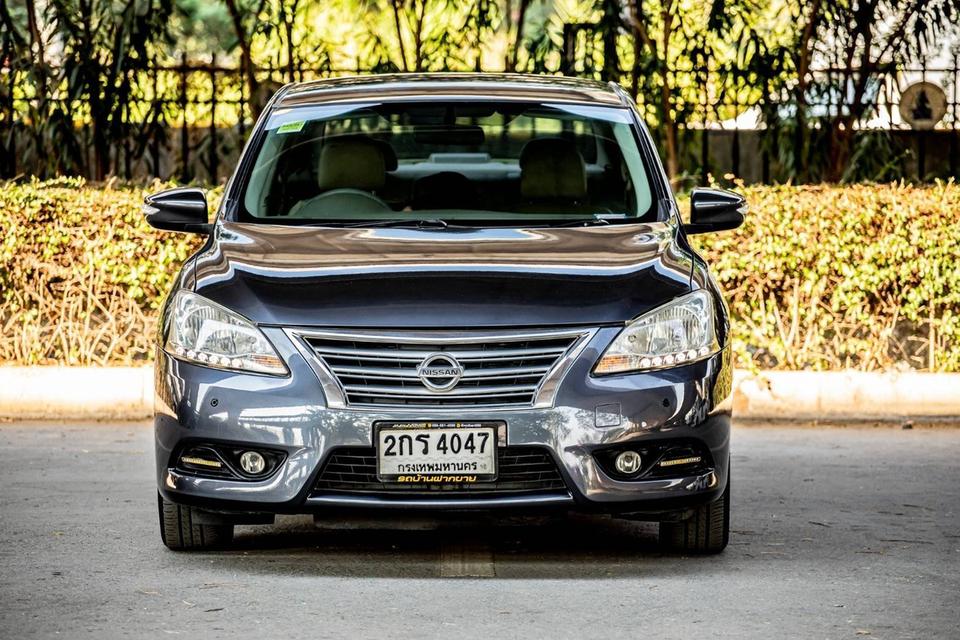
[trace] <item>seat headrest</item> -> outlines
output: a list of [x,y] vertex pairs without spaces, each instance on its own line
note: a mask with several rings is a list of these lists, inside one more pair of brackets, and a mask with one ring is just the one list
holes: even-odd
[[[318,185],[323,190],[346,188],[375,190],[384,186],[388,165],[384,145],[367,138],[354,137],[331,140],[322,146],[318,157],[317,176]],[[395,164],[395,155],[391,158]]]
[[478,208],[476,184],[460,173],[449,171],[445,171],[420,178],[413,183],[412,194],[412,200],[415,209],[463,209]]
[[519,160],[521,171],[521,196],[525,199],[561,199],[578,200],[587,196],[587,184],[584,160],[573,142],[560,138],[538,138],[530,141],[523,147]]

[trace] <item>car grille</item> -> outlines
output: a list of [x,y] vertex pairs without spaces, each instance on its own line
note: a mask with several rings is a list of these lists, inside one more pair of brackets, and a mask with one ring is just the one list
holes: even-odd
[[354,447],[337,449],[332,452],[321,472],[314,487],[313,494],[401,494],[405,496],[415,494],[436,496],[437,494],[500,495],[533,494],[565,492],[566,486],[553,459],[547,451],[538,447],[511,446],[498,448],[498,476],[496,481],[470,484],[408,483],[385,483],[378,480],[375,450],[371,447]]
[[[410,335],[376,338],[355,334],[316,333],[301,335],[304,342],[335,378],[347,406],[376,407],[417,407],[530,406],[534,403],[545,379],[586,333],[573,331],[522,335],[505,335],[435,339]],[[439,391],[428,388],[419,377],[418,366],[437,354],[454,358],[462,369],[462,377],[451,389]]]

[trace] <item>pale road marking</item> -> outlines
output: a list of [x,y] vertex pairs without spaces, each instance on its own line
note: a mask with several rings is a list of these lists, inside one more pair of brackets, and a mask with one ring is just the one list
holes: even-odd
[[450,532],[444,532],[441,544],[441,552],[440,573],[441,577],[495,577],[495,571],[493,553],[489,545],[478,542],[457,540],[459,531],[454,530]]

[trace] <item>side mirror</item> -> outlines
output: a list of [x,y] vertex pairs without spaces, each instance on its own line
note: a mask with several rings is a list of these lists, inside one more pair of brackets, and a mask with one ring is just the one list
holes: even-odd
[[162,191],[146,197],[142,209],[147,221],[152,227],[163,230],[196,233],[205,235],[210,233],[213,226],[208,221],[208,209],[204,191],[198,188],[188,187],[181,187]]
[[748,206],[745,199],[738,194],[725,190],[710,188],[694,188],[691,195],[691,205],[690,222],[683,226],[687,234],[694,234],[733,229],[739,227],[743,222]]

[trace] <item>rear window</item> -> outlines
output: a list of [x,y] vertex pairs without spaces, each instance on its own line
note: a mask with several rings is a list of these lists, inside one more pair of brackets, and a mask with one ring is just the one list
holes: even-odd
[[629,112],[624,108],[538,103],[455,102],[328,105],[279,109],[271,115],[241,200],[240,219],[278,224],[440,219],[465,223],[536,221],[576,222],[580,220],[633,221],[655,217],[648,171],[641,156]]

